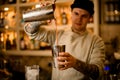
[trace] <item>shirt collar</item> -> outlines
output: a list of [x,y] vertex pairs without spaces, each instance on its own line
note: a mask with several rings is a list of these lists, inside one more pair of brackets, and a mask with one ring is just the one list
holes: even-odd
[[72,32],[76,33],[77,34],[82,36],[83,35],[88,33],[88,31],[87,30],[83,31],[80,32],[72,28],[74,27],[71,27],[71,28]]

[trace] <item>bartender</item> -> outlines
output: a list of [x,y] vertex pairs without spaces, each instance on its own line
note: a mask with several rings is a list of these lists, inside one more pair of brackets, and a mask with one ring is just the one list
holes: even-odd
[[[87,24],[88,24],[93,17],[94,11],[94,5],[92,1],[88,0],[75,0],[71,6],[71,16],[72,26],[66,28],[68,29],[62,29],[57,31],[58,37],[57,35],[58,39],[57,44],[61,44],[66,46],[66,51],[64,52],[60,52],[58,57],[57,58],[59,67],[60,66],[64,66],[65,67],[60,67],[58,71],[57,68],[53,68],[52,75],[52,80],[102,80],[104,64],[105,56],[105,46],[103,40],[98,36],[88,32],[86,29]],[[28,24],[27,22],[24,28],[25,31],[29,36],[32,39],[43,41],[48,43],[52,45],[54,45],[56,41],[56,31],[52,29],[48,29],[40,26],[38,22],[29,22]]]

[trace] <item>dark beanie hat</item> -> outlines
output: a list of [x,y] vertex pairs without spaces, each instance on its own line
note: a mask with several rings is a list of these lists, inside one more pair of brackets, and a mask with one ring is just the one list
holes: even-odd
[[90,14],[91,15],[95,14],[94,13],[94,5],[92,1],[88,0],[74,0],[73,4],[71,6],[72,10],[74,8],[81,8],[87,10]]

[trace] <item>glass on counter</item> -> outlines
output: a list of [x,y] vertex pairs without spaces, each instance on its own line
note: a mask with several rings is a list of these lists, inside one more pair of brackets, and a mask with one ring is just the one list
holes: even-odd
[[25,76],[26,80],[39,80],[39,65],[34,65],[30,66],[25,66]]

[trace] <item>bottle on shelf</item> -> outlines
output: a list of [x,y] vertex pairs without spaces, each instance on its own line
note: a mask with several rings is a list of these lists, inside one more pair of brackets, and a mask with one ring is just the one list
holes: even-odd
[[12,46],[11,47],[11,42],[9,38],[9,35],[7,35],[6,42],[6,50],[10,50]]
[[60,19],[61,19],[60,23],[61,25],[65,25],[68,24],[68,19],[66,11],[67,7],[64,6],[64,7],[59,8],[60,12],[61,13],[57,13],[60,14]]
[[30,42],[30,48],[28,49],[33,50],[34,50],[34,46],[35,40],[31,39]]
[[66,25],[68,23],[67,14],[64,12],[63,11],[61,15],[62,17],[62,25]]
[[12,47],[14,49],[16,49],[17,44],[16,43],[16,38],[15,38],[11,41],[13,42]]
[[2,11],[0,11],[0,28],[4,28],[4,12]]
[[111,80],[110,76],[110,72],[109,74],[110,71],[110,68],[109,61],[107,60],[105,61],[104,74],[104,80]]
[[106,3],[105,6],[105,10],[106,14],[105,18],[105,22],[108,23],[110,22],[110,15],[108,15],[110,10],[109,9],[109,3]]
[[120,22],[120,18],[119,15],[120,17],[119,10],[119,4],[116,2],[114,5],[115,12],[114,10],[115,16],[115,23],[119,23]]
[[118,5],[119,1],[117,0],[110,0],[112,1],[107,1],[105,5],[105,14],[106,12],[105,18],[105,22],[108,23],[120,23],[120,19],[119,8],[119,3]]
[[40,48],[40,41],[39,40],[35,40],[34,44],[34,48],[35,50],[39,50]]
[[4,33],[0,32],[0,50],[3,50],[4,49],[4,45],[3,34]]
[[21,37],[20,42],[20,48],[21,50],[25,50],[27,48],[25,42],[24,37]]
[[114,23],[115,19],[114,14],[114,4],[112,3],[110,3],[110,8],[109,6],[110,10],[110,22],[113,23]]

